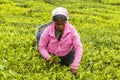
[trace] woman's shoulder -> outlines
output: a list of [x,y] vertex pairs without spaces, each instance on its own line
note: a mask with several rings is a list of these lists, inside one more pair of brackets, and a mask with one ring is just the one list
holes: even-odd
[[49,32],[51,29],[52,22],[51,21],[48,25],[47,23],[47,27],[43,30],[46,32]]
[[68,23],[69,24],[69,28],[72,32],[73,30],[74,32],[75,28],[72,24]]

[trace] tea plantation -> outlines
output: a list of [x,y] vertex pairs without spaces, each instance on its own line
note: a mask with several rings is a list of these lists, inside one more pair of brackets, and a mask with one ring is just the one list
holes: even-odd
[[[0,80],[120,80],[120,0],[0,0]],[[69,13],[69,21],[76,29],[79,33],[83,47],[83,54],[81,62],[79,67],[79,71],[77,75],[76,76],[72,75],[70,71],[70,67],[62,66],[53,64],[53,62],[47,63],[40,55],[37,50],[35,45],[36,43],[35,39],[35,35],[36,27],[47,22],[51,20],[52,16],[51,15],[51,11],[58,6],[66,7]],[[55,61],[59,58],[52,56]]]

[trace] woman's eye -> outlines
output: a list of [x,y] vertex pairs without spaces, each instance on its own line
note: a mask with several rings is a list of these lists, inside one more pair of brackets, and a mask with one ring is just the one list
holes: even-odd
[[59,25],[61,24],[57,24],[55,25]]

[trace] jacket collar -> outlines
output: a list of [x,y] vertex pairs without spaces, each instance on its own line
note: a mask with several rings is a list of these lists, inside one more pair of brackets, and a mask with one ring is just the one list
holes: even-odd
[[[55,37],[55,25],[53,21],[52,24],[49,26],[50,30],[48,34],[53,37]],[[65,35],[70,32],[70,25],[68,21],[67,21],[65,25],[64,34],[62,35]]]

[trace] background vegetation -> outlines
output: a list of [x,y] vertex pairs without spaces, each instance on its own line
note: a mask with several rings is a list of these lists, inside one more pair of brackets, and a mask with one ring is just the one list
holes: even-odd
[[[0,0],[0,80],[119,80],[120,78],[120,0]],[[69,13],[69,22],[73,25],[74,25],[77,30],[79,33],[83,46],[83,55],[81,63],[79,67],[79,71],[77,75],[75,76],[72,75],[69,68],[65,66],[55,65],[51,62],[51,64],[46,63],[44,59],[40,56],[35,46],[35,31],[37,26],[45,23],[51,20],[51,11],[58,6],[61,6],[67,8]]]

